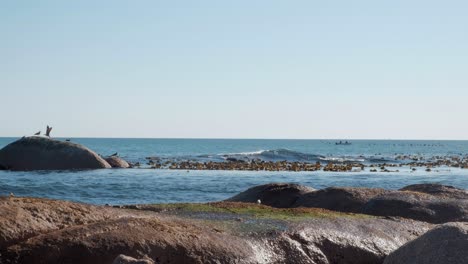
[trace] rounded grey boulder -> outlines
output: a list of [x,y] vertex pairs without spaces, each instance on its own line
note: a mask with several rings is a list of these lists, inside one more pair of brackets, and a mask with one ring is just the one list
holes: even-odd
[[465,190],[446,185],[437,184],[431,183],[427,183],[423,184],[415,184],[404,187],[399,191],[411,191],[430,194],[442,198],[465,199],[468,199],[468,192]]
[[328,188],[308,193],[301,196],[294,205],[294,207],[309,207],[322,208],[335,211],[360,213],[362,211],[362,207],[371,199],[378,195],[389,192],[390,191],[378,188],[368,188],[346,187],[330,187]]
[[121,158],[117,156],[110,156],[105,159],[105,161],[109,163],[112,168],[129,168],[130,166],[128,162]]
[[420,192],[408,191],[397,191],[380,195],[373,198],[368,201],[363,208],[362,213],[367,214],[381,216],[396,216],[418,220],[437,224],[449,222],[464,222],[468,221],[468,199],[456,199],[442,198],[432,195]]
[[431,230],[414,240],[404,245],[392,253],[385,259],[384,264],[401,264],[405,263],[420,264],[457,264],[468,263],[468,223],[450,223],[441,225]]
[[79,144],[51,139],[47,137],[37,136],[24,137],[8,145],[0,150],[0,167],[4,169],[25,171],[30,170],[58,170],[81,169],[91,169],[108,168],[112,167],[106,161],[93,151]]

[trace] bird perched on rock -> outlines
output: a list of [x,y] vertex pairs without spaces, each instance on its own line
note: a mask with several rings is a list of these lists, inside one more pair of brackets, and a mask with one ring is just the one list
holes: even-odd
[[257,204],[261,204],[261,200],[259,198],[257,201]]
[[50,133],[52,129],[52,127],[49,127],[47,124],[46,133],[45,135],[48,137],[50,137]]
[[12,191],[9,195],[10,198],[13,198],[14,197],[14,193]]
[[40,135],[41,131],[39,131],[34,134],[35,135]]
[[115,153],[110,156],[118,156],[118,152]]

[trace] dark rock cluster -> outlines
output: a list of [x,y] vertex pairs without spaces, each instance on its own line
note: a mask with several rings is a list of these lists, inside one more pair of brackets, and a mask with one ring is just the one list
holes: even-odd
[[468,168],[468,159],[456,159],[452,157],[448,157],[440,161],[426,161],[402,163],[390,163],[368,164],[353,162],[316,162],[312,163],[308,162],[286,161],[241,160],[229,158],[225,161],[208,161],[206,162],[185,160],[187,161],[168,161],[162,162],[161,159],[148,157],[148,161],[147,165],[155,169],[190,170],[228,170],[251,171],[320,171],[320,170],[332,172],[349,172],[355,170],[364,170],[368,168],[370,172],[399,172],[399,167],[410,167],[413,171],[417,168],[424,168],[428,173],[434,169],[442,166],[460,168]]
[[182,170],[229,170],[252,171],[315,171],[319,170],[323,167],[319,162],[315,163],[298,162],[280,161],[270,161],[254,160],[250,161],[232,160],[228,160],[225,162],[215,162],[211,161],[207,162],[187,161],[164,163],[166,164],[156,163],[150,164],[152,168],[164,168]]
[[251,171],[320,171],[318,170],[337,172],[348,172],[357,168],[364,169],[365,165],[358,163],[337,163],[329,162],[324,165],[319,162],[311,163],[307,162],[285,161],[273,161],[251,160],[247,161],[230,159],[222,162],[207,161],[209,162],[189,161],[184,161],[172,162],[168,161],[162,163],[158,160],[151,160],[147,163],[151,168],[158,169],[187,170],[228,170]]

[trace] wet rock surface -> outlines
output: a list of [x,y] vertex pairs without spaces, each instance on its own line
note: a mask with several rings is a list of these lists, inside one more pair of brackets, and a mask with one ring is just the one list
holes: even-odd
[[389,255],[385,260],[384,264],[398,264],[402,263],[423,264],[457,264],[468,263],[468,223],[449,223],[447,224],[439,225],[418,238],[404,245]]
[[11,170],[59,170],[82,169],[91,169],[110,168],[110,166],[106,161],[93,151],[81,145],[74,143],[65,141],[61,141],[41,136],[33,136],[29,137],[24,137],[6,146],[0,150],[0,168]]
[[284,259],[290,259],[292,263],[382,263],[386,256],[406,242],[415,238],[426,230],[427,226],[419,222],[406,220],[400,220],[394,221],[382,219],[354,219],[332,218],[325,221],[321,220],[316,220],[310,223],[302,223],[289,232],[282,233],[278,242],[274,244],[276,248],[283,248],[283,252],[288,252]]

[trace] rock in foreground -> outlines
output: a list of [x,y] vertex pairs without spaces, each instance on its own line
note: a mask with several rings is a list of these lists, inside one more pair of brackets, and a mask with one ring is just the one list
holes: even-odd
[[[3,205],[0,209],[0,230],[6,230],[8,234],[20,234],[30,229],[31,224],[20,222],[39,221],[33,219],[46,219],[50,225],[42,224],[44,228],[36,229],[27,236],[17,235],[5,236],[4,246],[0,246],[0,263],[111,263],[121,254],[137,259],[150,259],[156,263],[340,263],[382,263],[386,256],[405,243],[414,239],[432,227],[430,224],[404,219],[387,219],[370,216],[339,213],[321,209],[309,208],[279,209],[263,205],[226,202],[206,204],[174,204],[131,206],[138,209],[100,207],[43,199],[21,198],[5,198],[0,201]],[[13,211],[27,211],[26,217],[17,218],[19,225],[15,225],[6,215],[8,207]],[[91,220],[91,215],[102,210],[101,214]]]
[[401,247],[386,258],[384,264],[401,264],[405,263],[418,264],[461,264],[468,263],[468,223],[449,223],[447,224],[441,225],[431,230],[425,234]]
[[364,205],[371,199],[378,195],[385,193],[390,191],[378,188],[367,188],[345,187],[331,187],[329,188],[307,193],[303,195],[294,203],[293,207],[311,207],[322,208],[336,211],[360,213]]
[[399,191],[410,191],[430,194],[437,197],[453,199],[468,199],[468,191],[451,186],[438,184],[427,183],[425,184],[415,184],[404,187]]
[[26,240],[37,235],[50,232],[72,226],[79,225],[84,225],[107,220],[119,217],[119,215],[111,208],[90,205],[65,201],[38,198],[0,197],[0,249],[21,241]]
[[9,247],[6,253],[1,254],[16,263],[111,263],[119,254],[130,255],[140,259],[145,255],[159,263],[254,263],[248,259],[254,256],[252,249],[242,239],[193,225],[182,221],[143,217],[139,218],[132,217],[112,220],[81,226],[72,227],[38,236]]
[[468,199],[455,199],[440,197],[424,193],[408,191],[397,191],[384,194],[373,198],[366,204],[361,212],[367,214],[382,216],[396,216],[418,220],[433,223],[443,223],[457,221],[463,221],[468,222]]
[[257,186],[249,189],[227,200],[254,203],[259,199],[265,204],[280,208],[293,208],[297,207],[316,208],[321,208],[336,211],[358,213],[371,215],[401,217],[438,224],[457,221],[468,222],[468,194],[466,190],[438,184],[420,184],[407,186],[398,191],[376,188],[332,187],[318,190],[295,184],[278,183]]
[[40,136],[31,136],[22,138],[6,146],[0,150],[0,168],[12,170],[58,170],[81,169],[89,169],[110,168],[110,165],[101,157],[91,150],[81,145],[75,143],[62,141]]

